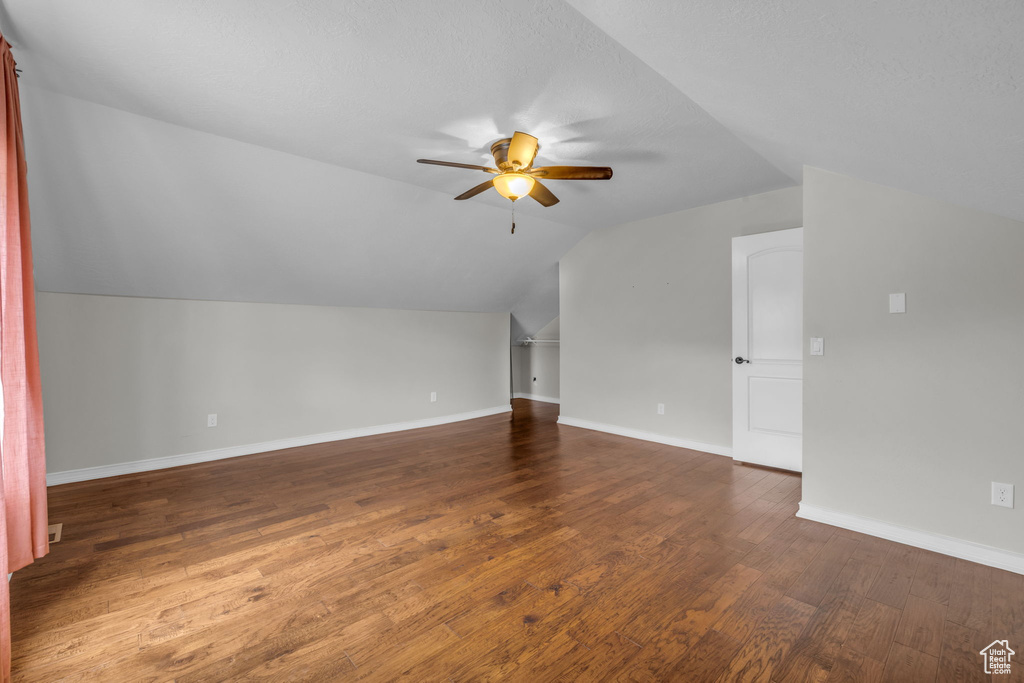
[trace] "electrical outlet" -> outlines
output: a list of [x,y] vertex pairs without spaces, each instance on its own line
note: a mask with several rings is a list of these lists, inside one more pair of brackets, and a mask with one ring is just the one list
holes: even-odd
[[1011,484],[992,482],[992,486],[991,501],[992,505],[1001,506],[1009,508],[1014,508],[1014,486]]
[[217,414],[208,414],[207,422],[207,426],[212,428],[217,426],[218,422],[218,418]]
[[431,392],[430,395],[430,402],[432,402],[432,403],[437,401],[437,392]]
[[665,413],[665,406],[663,403],[659,403],[658,405],[657,403],[657,414],[660,415],[664,415]]

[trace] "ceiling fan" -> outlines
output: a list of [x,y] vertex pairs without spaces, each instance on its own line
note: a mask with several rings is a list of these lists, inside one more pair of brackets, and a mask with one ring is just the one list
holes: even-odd
[[468,199],[494,187],[500,194],[513,202],[525,196],[529,196],[547,208],[560,201],[540,180],[604,180],[612,178],[612,169],[608,167],[564,166],[532,167],[539,147],[537,137],[518,131],[511,137],[499,140],[492,145],[490,150],[497,168],[437,160],[417,159],[419,163],[477,170],[492,174],[493,177],[458,196],[456,200]]

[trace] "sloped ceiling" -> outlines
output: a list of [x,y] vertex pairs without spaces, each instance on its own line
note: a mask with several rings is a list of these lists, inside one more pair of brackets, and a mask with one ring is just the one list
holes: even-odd
[[1024,221],[1024,39],[1024,3],[1019,0],[902,0],[893,2],[857,0],[761,0],[754,2],[711,0],[568,0],[575,8],[659,73],[787,175],[798,178],[804,163]]
[[[36,239],[38,287],[51,291],[453,310],[513,311],[528,335],[557,315],[557,287],[547,287],[561,255],[592,229],[793,183],[664,79],[563,2],[363,2],[234,0],[141,3],[130,0],[6,0],[3,21],[21,67]],[[485,163],[490,143],[520,128],[540,137],[542,162],[612,165],[616,177],[604,183],[550,182],[562,202],[548,210],[529,200],[517,203],[517,234],[510,235],[510,204],[494,192],[462,203],[451,198],[485,179],[482,173],[415,164],[422,157]]]
[[46,91],[26,88],[23,92],[25,116],[31,113],[33,125],[26,128],[37,282],[42,290],[117,295],[438,310],[508,311],[587,231],[536,217],[521,221],[515,236],[509,234],[509,212],[477,202],[456,202],[436,191],[150,119]]
[[560,339],[560,318],[557,317],[539,330],[536,335],[536,339],[551,339],[556,340]]
[[535,334],[550,321],[559,316],[559,274],[557,265],[539,276],[525,294],[513,306],[511,312],[511,337],[514,343]]
[[[649,0],[443,1],[218,0],[144,4],[131,0],[4,0],[0,23],[14,46],[22,75],[39,288],[52,291],[459,310],[514,311],[528,335],[557,315],[557,289],[549,286],[559,258],[590,230],[798,183],[804,162],[1016,218],[1024,218],[1024,141],[1018,121],[1023,102],[1015,71],[1023,61],[1021,3],[923,0],[901,3],[793,1],[746,2]],[[492,192],[463,203],[450,198],[481,181],[483,174],[414,164],[419,157],[486,163],[489,144],[519,128],[541,138],[540,162],[612,165],[616,177],[604,183],[550,182],[563,202],[547,210],[527,200],[517,203],[517,235],[508,235],[509,203]]]

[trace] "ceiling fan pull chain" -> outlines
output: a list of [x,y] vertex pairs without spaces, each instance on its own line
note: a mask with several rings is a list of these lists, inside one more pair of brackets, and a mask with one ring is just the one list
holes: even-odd
[[515,204],[513,201],[512,206],[512,219],[511,234],[515,235],[514,234],[516,225],[515,222]]

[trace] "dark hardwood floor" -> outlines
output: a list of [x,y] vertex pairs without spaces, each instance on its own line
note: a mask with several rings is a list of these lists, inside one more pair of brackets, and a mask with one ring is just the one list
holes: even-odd
[[979,651],[991,641],[1007,638],[1024,659],[1024,577],[796,518],[800,477],[735,464],[727,458],[556,425],[557,406],[516,400],[514,417],[502,415],[440,427],[320,445],[50,489],[50,522],[64,522],[64,536],[47,557],[16,573],[12,582],[14,678],[23,681],[406,680],[620,681],[1021,681],[1024,665],[1015,661],[1012,676],[985,676]]

